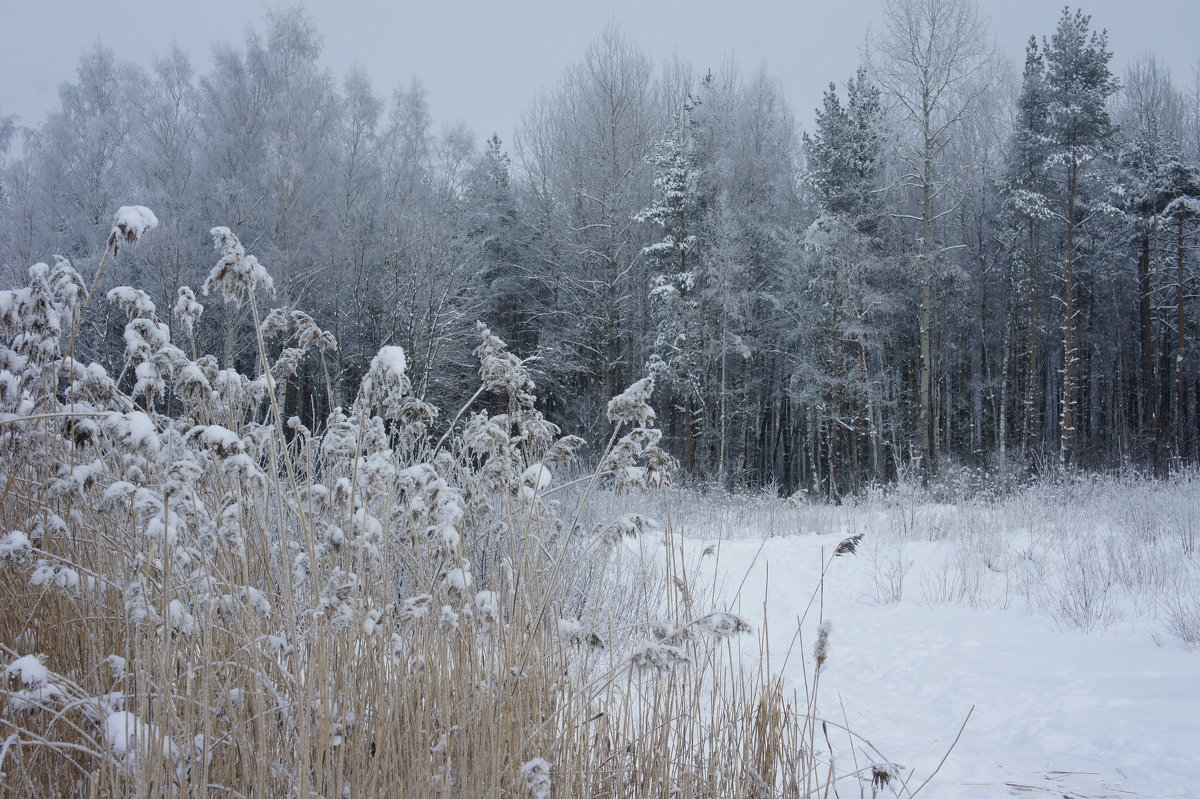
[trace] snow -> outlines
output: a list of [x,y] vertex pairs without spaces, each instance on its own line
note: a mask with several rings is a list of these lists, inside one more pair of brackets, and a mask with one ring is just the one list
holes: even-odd
[[469,570],[462,568],[453,568],[446,572],[444,579],[444,583],[447,588],[460,591],[464,591],[472,585],[472,577]]
[[550,471],[543,463],[535,463],[524,470],[521,477],[521,483],[525,486],[532,488],[536,491],[540,491],[548,487],[553,479]]
[[565,618],[558,619],[558,631],[560,636],[563,641],[569,643],[577,641],[581,639],[582,627],[577,620]]
[[80,591],[81,578],[77,571],[65,566],[50,565],[45,559],[39,560],[30,578],[30,585],[52,587],[72,595],[78,595]]
[[161,446],[156,427],[153,421],[145,412],[134,411],[127,413],[109,412],[101,424],[115,438],[136,450],[143,450],[152,454],[158,452]]
[[153,318],[156,312],[156,307],[151,299],[144,291],[128,286],[116,286],[105,295],[108,301],[121,306],[131,318]]
[[144,206],[134,205],[136,206],[123,206],[118,209],[114,217],[112,232],[114,236],[118,236],[128,242],[133,243],[139,241],[144,234],[155,228],[159,223],[154,213]]
[[126,675],[128,667],[128,663],[125,658],[115,654],[111,654],[105,659],[105,663],[110,667],[114,681],[123,679]]
[[539,757],[530,760],[523,764],[520,770],[528,799],[547,799],[550,795],[552,786],[551,775],[551,764],[543,758]]
[[[1017,794],[1071,796],[1135,795],[1143,798],[1194,795],[1200,748],[1200,658],[1174,644],[1157,645],[1145,632],[1117,624],[1099,633],[1063,632],[1049,617],[1012,608],[978,609],[926,602],[916,587],[942,569],[949,542],[906,543],[903,557],[915,564],[900,601],[888,605],[876,601],[876,562],[866,550],[832,559],[822,592],[816,593],[822,555],[828,559],[844,535],[806,535],[750,540],[689,542],[690,547],[714,546],[716,557],[701,559],[723,597],[738,596],[729,609],[769,629],[771,665],[802,698],[812,671],[821,613],[828,624],[818,706],[821,716],[841,723],[843,711],[851,729],[871,742],[879,753],[857,748],[858,762],[888,761],[906,766],[900,775],[912,791],[932,773],[970,712],[970,718],[941,771],[920,794],[927,799],[985,797]],[[852,762],[844,741],[833,740],[846,762]],[[792,633],[812,600],[798,639]]]
[[23,684],[34,687],[47,684],[49,675],[49,671],[40,658],[34,655],[24,655],[11,662],[5,669],[6,676],[19,677]]
[[0,538],[0,560],[8,559],[19,563],[28,560],[32,552],[32,544],[27,534],[20,530],[9,532]]
[[550,471],[544,464],[539,462],[527,467],[522,473],[520,479],[519,495],[523,500],[531,501],[548,488],[552,481],[552,475]]
[[205,449],[214,451],[222,457],[228,457],[245,452],[245,445],[235,432],[223,426],[214,424],[194,427],[187,434],[188,439],[197,443]]
[[499,607],[499,595],[494,591],[483,590],[478,592],[475,597],[474,604],[475,611],[483,618],[494,622],[498,617]]
[[[131,711],[116,711],[108,714],[105,720],[105,738],[116,756],[130,762],[134,761],[138,756],[148,752],[158,734],[154,726],[142,721]],[[162,750],[165,757],[173,756],[177,751],[173,743],[166,735],[162,736]]]
[[398,377],[403,376],[407,369],[407,362],[405,352],[401,346],[385,346],[380,348],[373,360],[371,366],[371,371],[389,372]]
[[59,686],[53,683],[44,683],[28,688],[24,688],[11,693],[7,709],[13,712],[22,712],[49,709],[66,701],[66,695]]

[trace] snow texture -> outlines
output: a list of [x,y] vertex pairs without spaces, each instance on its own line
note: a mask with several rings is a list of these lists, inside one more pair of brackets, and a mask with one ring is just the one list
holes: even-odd
[[130,711],[120,710],[108,713],[104,723],[105,739],[116,756],[129,764],[133,764],[139,758],[148,754],[155,741],[161,737],[162,753],[164,757],[172,757],[178,751],[170,738],[158,732],[154,725],[144,722]]
[[548,799],[552,787],[550,763],[543,758],[538,757],[528,761],[521,766],[521,773],[528,799]]
[[405,375],[407,368],[407,360],[403,348],[399,346],[385,346],[380,348],[372,362],[371,369],[385,370],[398,377]]
[[[831,630],[811,614],[801,632],[806,642],[824,638],[819,709],[841,720],[843,707],[851,729],[872,742],[880,754],[857,751],[859,762],[901,763],[910,790],[921,784],[935,768],[973,706],[971,717],[941,771],[920,794],[925,799],[971,799],[1004,795],[1181,797],[1195,795],[1200,747],[1200,659],[1177,645],[1156,646],[1145,634],[1116,623],[1102,633],[1065,632],[1046,617],[1010,609],[977,609],[925,601],[916,587],[937,578],[953,555],[949,542],[905,542],[905,557],[914,563],[903,598],[889,605],[873,601],[875,568],[869,554],[834,559],[826,576],[823,598],[825,619],[835,615],[839,624]],[[807,607],[820,578],[822,550],[826,558],[845,536],[841,533],[716,542],[688,542],[698,550],[712,546],[719,555],[701,560],[726,597],[741,589],[730,609],[762,614],[770,635],[770,664],[803,696],[815,653],[799,658],[791,639],[798,615]],[[847,759],[846,741],[833,740]]]
[[34,687],[47,684],[49,675],[49,671],[38,656],[32,655],[26,655],[17,658],[8,665],[5,670],[6,675],[12,677],[18,677],[24,685]]

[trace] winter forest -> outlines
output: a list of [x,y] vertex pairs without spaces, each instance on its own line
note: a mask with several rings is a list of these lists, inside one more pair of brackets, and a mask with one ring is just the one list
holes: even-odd
[[1200,769],[1200,133],[1200,60],[1182,77],[1149,52],[1118,63],[1102,19],[1069,6],[1010,63],[975,0],[880,0],[852,74],[833,74],[810,110],[788,107],[787,76],[719,61],[653,60],[616,16],[526,105],[512,140],[435,117],[421,77],[381,87],[361,67],[335,75],[310,11],[278,7],[204,57],[169,44],[145,64],[98,43],[84,51],[54,110],[38,121],[0,115],[0,799],[376,799],[825,799],[984,799],[1004,795],[1164,799],[1195,795]]
[[[11,284],[33,263],[61,255],[88,276],[100,259],[113,209],[133,197],[156,210],[162,227],[105,273],[100,289],[127,283],[144,288],[160,308],[172,307],[183,285],[199,291],[208,270],[208,228],[225,223],[274,271],[278,305],[307,312],[339,342],[322,360],[301,362],[283,412],[316,426],[350,394],[380,345],[404,347],[418,395],[440,407],[470,380],[475,321],[489,326],[539,377],[546,415],[565,429],[595,434],[603,405],[635,379],[653,374],[667,443],[687,475],[730,485],[775,485],[839,496],[909,473],[981,468],[1019,474],[1054,467],[1165,469],[1197,459],[1200,374],[1196,352],[1196,216],[1200,209],[1200,82],[1179,83],[1149,54],[1114,75],[1102,21],[1065,9],[1056,30],[1031,32],[1023,65],[1003,64],[976,10],[948,2],[934,38],[892,2],[855,75],[832,75],[810,130],[799,132],[774,76],[736,65],[652,64],[628,31],[609,25],[549,92],[531,102],[512,143],[432,120],[420,79],[392,89],[323,68],[321,36],[302,9],[273,11],[240,42],[217,44],[212,70],[196,75],[185,52],[167,50],[147,68],[128,64],[102,45],[85,52],[56,112],[30,128],[3,127],[0,258]],[[247,364],[257,357],[246,313],[214,301],[198,349],[219,354],[222,367]],[[124,321],[118,309],[97,307],[79,344],[88,357],[119,361]]]

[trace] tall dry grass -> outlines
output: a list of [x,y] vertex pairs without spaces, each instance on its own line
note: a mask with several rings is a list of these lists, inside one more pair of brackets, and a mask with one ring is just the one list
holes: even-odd
[[[317,434],[281,414],[282,391],[303,358],[322,358],[337,343],[303,312],[258,307],[271,290],[269,275],[226,228],[213,229],[220,258],[204,288],[249,306],[257,331],[260,373],[243,376],[196,352],[193,334],[204,310],[190,290],[182,290],[173,314],[191,347],[178,347],[148,296],[125,286],[107,296],[128,311],[125,361],[112,370],[76,361],[71,353],[92,295],[67,261],[32,267],[29,286],[0,293],[0,447],[4,479],[0,517],[0,694],[0,795],[7,797],[795,797],[872,791],[872,766],[836,766],[821,752],[816,711],[817,661],[807,694],[794,696],[760,666],[766,640],[746,645],[747,622],[699,602],[664,505],[665,524],[631,514],[597,522],[588,504],[596,490],[666,492],[673,463],[657,445],[647,381],[640,381],[608,406],[614,433],[601,449],[597,470],[568,486],[552,475],[582,444],[541,417],[525,365],[485,329],[480,329],[480,389],[448,423],[410,391],[402,351],[388,347],[372,362],[353,406],[334,411]],[[145,209],[120,210],[106,259],[154,227]],[[630,558],[631,537],[656,554],[652,565]]]

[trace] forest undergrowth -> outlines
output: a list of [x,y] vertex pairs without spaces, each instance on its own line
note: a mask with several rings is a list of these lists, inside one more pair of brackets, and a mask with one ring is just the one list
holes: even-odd
[[[0,726],[0,795],[7,797],[779,797],[913,794],[881,754],[845,768],[828,756],[833,729],[820,719],[816,699],[827,631],[817,613],[801,622],[816,639],[804,695],[791,693],[761,666],[766,634],[710,603],[696,590],[671,519],[671,458],[659,445],[649,379],[633,384],[606,407],[612,435],[591,451],[597,469],[568,483],[555,478],[585,444],[541,416],[527,366],[480,324],[478,390],[448,419],[413,394],[400,348],[380,349],[350,406],[333,410],[318,433],[284,415],[285,391],[305,358],[322,362],[337,340],[299,309],[259,307],[273,294],[271,276],[226,227],[211,231],[220,258],[202,288],[248,308],[257,332],[258,364],[244,375],[195,348],[204,309],[191,288],[180,289],[172,328],[144,292],[124,286],[94,297],[104,267],[156,226],[154,214],[136,205],[118,210],[107,250],[90,287],[66,260],[31,267],[28,286],[0,292],[0,572]],[[103,365],[75,359],[84,316],[105,301],[126,311],[124,363]],[[592,503],[598,493],[641,497],[655,512],[605,514]],[[844,730],[837,734],[865,753],[871,747]]]

